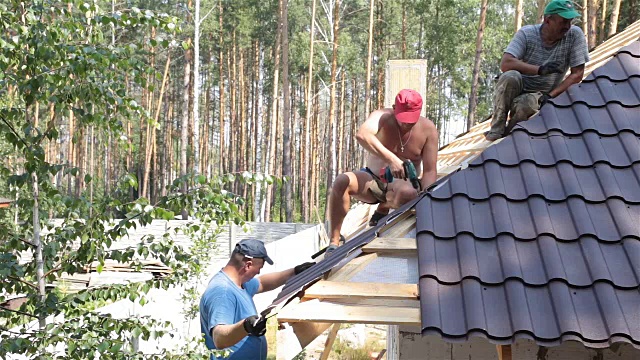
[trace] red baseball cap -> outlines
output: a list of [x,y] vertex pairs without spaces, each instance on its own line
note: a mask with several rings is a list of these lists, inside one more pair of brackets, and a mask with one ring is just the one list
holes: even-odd
[[423,102],[419,93],[410,89],[402,89],[395,98],[395,104],[394,111],[396,119],[400,122],[405,123],[416,123],[420,116]]

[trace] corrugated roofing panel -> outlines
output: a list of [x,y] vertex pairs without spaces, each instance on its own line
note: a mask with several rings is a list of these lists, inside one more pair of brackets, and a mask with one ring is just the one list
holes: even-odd
[[[615,167],[627,167],[636,162],[640,162],[640,135],[627,131],[622,131],[614,136],[603,136],[594,131],[585,131],[579,136],[564,136],[560,131],[550,131],[544,135],[533,135],[516,128],[512,134],[500,142],[499,146],[492,146],[486,149],[471,165],[479,165],[489,160],[494,160],[505,166],[516,166],[525,161],[535,162],[538,166],[553,166],[559,162],[569,162],[577,166],[587,167],[599,163],[605,163]],[[529,122],[536,120],[532,118]]]
[[441,196],[440,191],[417,205],[417,212],[421,214],[431,214],[425,217],[417,217],[417,228],[422,232],[427,232],[441,238],[452,238],[464,233],[471,234],[480,239],[490,239],[502,234],[512,234],[522,240],[532,240],[544,235],[552,236],[561,241],[570,241],[583,236],[595,236],[601,241],[614,242],[626,237],[640,239],[640,204],[632,204],[616,198],[612,198],[596,203],[587,202],[578,197],[570,197],[560,201],[550,201],[540,196],[533,196],[524,201],[515,201],[498,194],[483,200],[471,200],[465,195],[456,195],[444,200],[435,198]]
[[545,346],[556,345],[565,340],[578,340],[590,347],[605,347],[616,341],[626,341],[640,348],[640,133],[640,47],[637,41],[582,83],[543,107],[539,115],[517,126],[509,137],[485,150],[469,167],[452,175],[447,182],[426,196],[416,207],[420,279],[419,283],[423,334],[437,333],[449,341],[465,340],[470,336],[484,336],[497,343],[510,343],[519,337],[528,337]]
[[629,167],[617,168],[607,163],[602,163],[589,167],[577,167],[568,162],[559,162],[555,167],[539,166],[532,162],[522,162],[518,167],[508,167],[494,161],[488,161],[479,166],[471,166],[465,171],[444,184],[441,190],[433,194],[435,198],[444,199],[463,194],[474,200],[486,199],[491,194],[500,194],[512,200],[525,200],[532,196],[539,196],[551,201],[562,201],[571,196],[577,196],[588,202],[601,202],[609,198],[619,198],[634,204],[640,203],[640,162],[633,163]]
[[578,340],[591,347],[608,347],[612,342],[625,341],[640,347],[640,305],[637,289],[628,290],[620,289],[605,282],[599,282],[588,288],[578,288],[570,286],[561,281],[551,281],[545,286],[530,286],[518,280],[507,280],[499,285],[485,285],[474,279],[466,279],[454,285],[444,285],[433,279],[425,278],[420,281],[421,311],[423,335],[439,334],[452,341],[467,340],[469,336],[483,336],[500,343],[510,343],[519,337],[532,338],[542,346],[555,346],[566,340]]
[[524,122],[520,125],[525,128],[530,135],[542,135],[547,133],[551,130],[562,130],[565,135],[575,135],[580,134],[589,129],[596,131],[600,135],[617,135],[620,131],[627,130],[636,134],[640,134],[640,122],[637,107],[625,107],[617,103],[609,103],[605,107],[595,108],[589,107],[587,104],[577,103],[569,108],[563,108],[551,106],[544,106],[538,114],[531,119],[539,119],[541,120]]
[[421,244],[419,250],[420,261],[419,268],[420,276],[433,278],[444,284],[454,284],[468,278],[475,279],[485,284],[497,285],[508,279],[520,279],[528,285],[535,286],[544,285],[553,280],[563,281],[572,286],[579,287],[588,287],[599,281],[605,281],[625,289],[634,289],[640,285],[640,240],[626,238],[614,243],[602,242],[592,236],[584,236],[569,242],[560,242],[550,236],[543,235],[532,241],[523,241],[510,234],[500,235],[492,239],[479,239],[470,234],[461,234],[452,239],[443,239],[428,233],[420,237]]

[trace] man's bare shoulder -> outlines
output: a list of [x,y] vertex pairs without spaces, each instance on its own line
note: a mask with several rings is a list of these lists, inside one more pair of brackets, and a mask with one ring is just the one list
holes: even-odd
[[436,129],[435,123],[431,120],[423,116],[420,116],[419,121],[424,126],[427,131],[435,131]]

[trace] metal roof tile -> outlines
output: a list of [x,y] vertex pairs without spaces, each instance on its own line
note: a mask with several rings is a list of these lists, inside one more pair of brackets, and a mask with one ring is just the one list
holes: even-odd
[[439,333],[450,339],[460,338],[465,339],[471,334],[481,335],[497,341],[515,338],[518,334],[535,339],[538,343],[546,345],[555,345],[569,336],[580,339],[585,344],[592,347],[606,347],[613,341],[625,340],[636,346],[640,346],[640,306],[637,289],[629,290],[618,289],[607,283],[597,283],[587,288],[572,287],[560,281],[552,281],[546,286],[529,286],[519,280],[508,280],[500,285],[485,285],[473,279],[466,279],[455,285],[444,285],[433,279],[425,278],[420,283],[420,296],[423,334]]
[[640,76],[628,77],[627,81],[622,82],[614,81],[607,77],[596,77],[593,81],[572,86],[563,93],[554,98],[550,99],[550,103],[562,107],[567,107],[572,106],[575,102],[579,102],[587,104],[591,107],[603,107],[608,103],[613,102],[618,103],[624,106],[631,107],[640,105]]
[[640,285],[640,241],[628,238],[615,242],[602,242],[592,236],[583,236],[573,241],[561,242],[546,234],[532,241],[524,241],[512,235],[500,235],[491,239],[479,239],[470,234],[461,234],[452,239],[440,238],[428,233],[419,235],[420,245],[418,251],[421,260],[419,266],[420,276],[433,278],[444,284],[454,284],[468,278],[473,278],[485,284],[497,285],[508,279],[520,279],[528,285],[544,285],[553,280],[563,281],[570,285],[578,287],[588,287],[598,281],[606,281],[619,288],[633,289]]
[[562,201],[571,196],[578,196],[589,202],[602,202],[608,198],[617,197],[631,203],[640,203],[640,162],[635,163],[628,167],[616,168],[607,163],[602,163],[589,167],[577,167],[568,162],[561,162],[552,167],[546,166],[539,166],[532,162],[523,162],[518,166],[503,166],[498,162],[489,160],[482,163],[471,166],[465,171],[455,175],[436,192],[431,195],[438,199],[444,199],[463,194],[474,200],[482,200],[494,195],[501,195],[512,200],[524,200],[532,196],[540,196],[551,201]]
[[[473,200],[464,195],[455,195],[448,199],[440,199],[428,194],[425,200],[417,204],[417,213],[430,215],[417,217],[417,232],[427,232],[442,238],[452,238],[464,233],[472,234],[479,239],[489,239],[501,234],[511,234],[521,239],[532,240],[542,235],[550,235],[559,240],[569,241],[582,236],[592,235],[597,237],[602,241],[617,241],[625,237],[640,239],[640,204],[627,203],[620,199],[610,198],[605,201],[597,203],[586,202],[580,197],[570,197],[562,201],[550,201],[540,196],[533,196],[524,201],[512,201],[502,196],[494,196],[481,200]],[[424,221],[422,217],[433,220]]]
[[449,341],[465,341],[471,336],[483,336],[496,343],[507,344],[520,337],[532,338],[540,345],[553,346],[567,340],[577,340],[590,347],[606,347],[617,341],[629,342],[640,349],[640,115],[640,41],[636,41],[578,86],[574,85],[543,108],[537,116],[517,126],[509,137],[487,149],[465,169],[449,177],[448,181],[423,198],[416,206],[418,252],[420,279],[419,283],[423,334],[439,334]]
[[628,51],[620,52],[611,59],[607,64],[607,69],[597,68],[589,76],[584,79],[584,82],[589,82],[601,77],[605,77],[613,81],[625,81],[630,75],[640,73],[640,53],[636,52],[634,53],[632,48]]
[[494,160],[505,166],[516,166],[525,161],[530,161],[542,166],[553,166],[559,162],[566,161],[578,166],[586,167],[599,163],[607,163],[615,167],[627,167],[636,162],[640,162],[640,135],[627,131],[621,131],[614,136],[603,136],[593,131],[586,131],[579,135],[573,136],[565,136],[559,131],[549,131],[545,136],[534,136],[529,134],[521,128],[516,128],[511,135],[500,142],[499,146],[492,146],[486,149],[471,165],[478,165],[489,160]]
[[531,119],[537,121],[531,121],[521,122],[519,125],[532,135],[543,135],[547,133],[551,130],[561,131],[564,135],[578,135],[588,130],[592,130],[601,135],[617,135],[620,131],[627,130],[640,136],[640,124],[638,111],[638,107],[624,107],[617,103],[608,103],[605,107],[597,108],[589,107],[587,104],[577,103],[569,108],[563,108],[552,106],[543,106],[540,112]]

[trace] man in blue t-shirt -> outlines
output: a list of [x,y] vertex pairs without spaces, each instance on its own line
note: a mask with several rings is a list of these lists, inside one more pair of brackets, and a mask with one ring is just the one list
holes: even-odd
[[[527,119],[542,107],[547,100],[556,96],[568,89],[570,85],[581,82],[583,76],[585,64],[589,59],[587,46],[583,32],[580,28],[572,24],[572,20],[580,16],[570,0],[552,0],[545,8],[543,24],[523,26],[516,34],[504,52],[501,64],[502,71],[495,89],[493,118],[490,131],[485,134],[487,141],[494,141],[509,133],[515,124]],[[571,73],[565,78],[563,77],[569,68]],[[505,124],[510,113],[509,126]]]
[[[312,262],[305,263],[284,271],[267,274],[256,278],[265,263],[273,264],[262,241],[250,239],[239,242],[236,246],[227,265],[213,276],[201,298],[200,305],[200,316],[201,330],[204,335],[207,348],[214,350],[231,350],[231,355],[227,359],[235,360],[244,359],[266,359],[267,353],[267,344],[264,335],[266,328],[266,318],[259,316],[253,300],[255,294],[275,289],[281,286],[291,277],[316,264]],[[212,356],[211,360],[217,360],[216,356]]]

